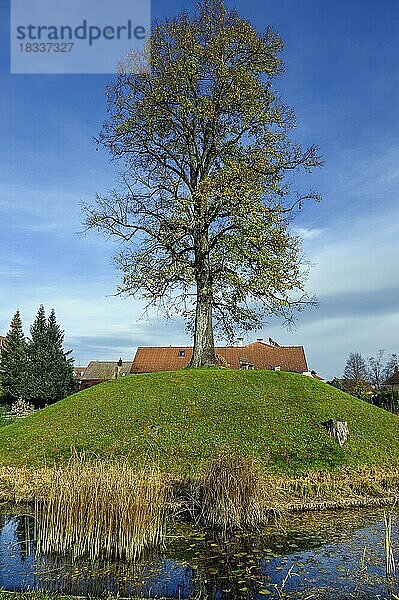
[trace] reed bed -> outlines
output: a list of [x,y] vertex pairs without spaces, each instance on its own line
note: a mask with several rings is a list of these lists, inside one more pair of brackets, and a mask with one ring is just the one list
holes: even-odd
[[354,469],[344,468],[334,472],[316,472],[290,478],[268,474],[253,460],[228,456],[219,458],[209,468],[206,474],[197,484],[197,503],[200,513],[200,520],[203,524],[217,529],[252,528],[264,524],[272,517],[277,517],[293,511],[340,509],[371,506],[382,507],[393,505],[399,497],[399,468],[365,467]]
[[390,506],[399,496],[399,468],[377,468],[341,469],[334,472],[316,472],[289,478],[266,473],[255,460],[235,456],[222,456],[216,459],[202,476],[193,481],[169,477],[150,466],[145,472],[138,473],[125,461],[101,461],[91,457],[75,455],[66,466],[32,470],[25,467],[0,467],[0,499],[4,501],[34,501],[39,527],[41,550],[63,553],[69,551],[77,555],[86,554],[94,558],[101,554],[126,557],[131,560],[148,547],[161,544],[167,515],[175,519],[188,518],[215,529],[225,530],[254,528],[283,513],[294,511],[373,506]]
[[12,467],[4,466],[0,468],[0,501],[7,502],[13,502],[17,504],[21,502],[32,502],[38,498],[47,496],[54,474],[54,469],[49,467],[45,467],[38,469],[29,468],[25,466],[19,467]]
[[222,456],[212,463],[199,484],[198,489],[200,512],[200,521],[207,526],[225,531],[236,529],[245,529],[257,527],[265,521],[265,511],[267,492],[264,486],[264,480],[260,469],[255,461],[237,456]]
[[399,469],[395,467],[363,467],[356,469],[343,468],[333,472],[315,472],[302,476],[287,478],[275,478],[275,485],[280,491],[283,502],[282,506],[289,510],[311,510],[329,508],[346,508],[352,506],[384,506],[394,503],[399,495]]
[[169,488],[167,479],[155,469],[142,473],[137,473],[126,463],[85,462],[78,458],[73,458],[65,468],[54,470],[46,498],[37,499],[35,503],[35,513],[38,530],[38,551],[44,553],[71,554],[73,559],[83,555],[95,560],[100,557],[110,557],[134,560],[148,547],[158,546],[163,543]]

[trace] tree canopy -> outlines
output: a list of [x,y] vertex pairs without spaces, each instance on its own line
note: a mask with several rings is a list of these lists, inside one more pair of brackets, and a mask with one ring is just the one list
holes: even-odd
[[246,331],[260,328],[266,315],[276,315],[290,321],[295,310],[312,300],[304,293],[305,273],[299,238],[291,233],[289,226],[294,212],[306,200],[320,198],[315,192],[296,193],[291,186],[290,175],[299,170],[310,171],[322,163],[314,146],[304,149],[290,139],[290,132],[296,126],[294,114],[283,102],[272,82],[284,72],[281,56],[283,41],[270,27],[262,35],[234,10],[228,10],[222,0],[202,0],[194,17],[185,12],[154,27],[146,51],[151,72],[140,66],[140,58],[131,54],[108,89],[109,119],[100,134],[99,141],[115,159],[122,161],[123,173],[120,188],[98,197],[94,205],[85,207],[87,227],[119,239],[122,244],[117,260],[124,278],[118,292],[142,296],[147,303],[184,316],[194,332],[194,350],[191,366],[215,365],[214,330],[231,340],[237,330]]
[[72,393],[76,388],[76,383],[73,371],[73,361],[70,351],[65,352],[63,348],[64,334],[57,322],[54,308],[47,319],[42,304],[30,329],[31,340],[28,346],[30,383],[30,397],[38,405],[50,404]]
[[366,362],[360,352],[351,352],[348,357],[345,367],[344,374],[344,378],[356,382],[363,381],[367,382],[369,379],[369,373]]
[[11,320],[10,327],[3,345],[0,360],[0,380],[4,393],[4,397],[19,398],[25,399],[29,396],[28,357],[28,348],[23,329],[22,320],[18,310]]
[[64,334],[56,320],[55,310],[51,310],[50,317],[46,318],[44,307],[40,305],[36,317],[30,329],[31,338],[27,340],[25,337],[19,312],[14,315],[5,342],[0,361],[0,380],[4,390],[6,398],[10,400],[20,399],[32,402],[38,406],[49,404],[61,399],[75,391],[76,385],[73,370],[73,360],[70,356],[70,351],[66,352],[63,349]]
[[368,358],[369,370],[369,375],[371,383],[378,389],[380,388],[382,384],[392,376],[395,372],[399,370],[399,364],[397,354],[393,353],[387,356],[384,349],[380,349],[376,354]]

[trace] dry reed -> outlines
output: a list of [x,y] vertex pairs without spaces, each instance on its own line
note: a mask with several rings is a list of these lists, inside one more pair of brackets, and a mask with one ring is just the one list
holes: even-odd
[[38,526],[38,551],[46,553],[71,554],[73,558],[84,555],[94,560],[100,556],[122,558],[133,560],[146,548],[159,545],[163,539],[168,497],[168,485],[165,477],[154,469],[146,473],[138,473],[125,463],[86,462],[78,457],[74,457],[65,468],[55,469],[46,497],[35,501],[35,513]]
[[384,516],[385,548],[385,557],[386,575],[387,579],[393,579],[395,574],[396,568],[392,545],[392,514],[384,511]]
[[[235,457],[222,457],[210,466],[204,476],[197,480],[188,482],[181,478],[167,479],[155,469],[149,469],[147,474],[137,475],[125,462],[113,463],[92,462],[88,465],[86,459],[75,459],[75,466],[71,464],[65,468],[43,468],[34,470],[24,467],[0,467],[0,501],[37,501],[37,505],[45,507],[50,501],[55,502],[59,490],[67,498],[72,494],[67,487],[78,490],[83,506],[83,498],[87,498],[90,506],[97,494],[112,497],[119,494],[119,486],[134,490],[125,503],[125,493],[120,494],[115,511],[123,512],[123,501],[132,520],[138,523],[142,520],[137,497],[147,497],[147,504],[154,504],[153,510],[163,515],[166,511],[165,504],[173,505],[173,515],[177,518],[193,518],[213,527],[221,528],[242,527],[251,527],[266,520],[268,515],[278,512],[371,506],[391,506],[399,496],[399,467],[379,467],[343,468],[334,472],[315,472],[295,477],[279,476],[263,472],[254,461]],[[100,511],[95,504],[93,510]]]
[[343,468],[334,472],[315,472],[300,476],[290,478],[276,477],[274,486],[279,490],[283,508],[287,510],[318,510],[334,508],[346,508],[360,506],[386,506],[394,503],[399,495],[399,469],[395,467],[361,467],[357,468]]
[[265,490],[263,489],[261,473],[255,461],[237,456],[223,456],[212,463],[200,483],[199,493],[200,499],[200,519],[206,526],[227,531],[239,528],[251,528],[256,527],[264,521],[264,502]]

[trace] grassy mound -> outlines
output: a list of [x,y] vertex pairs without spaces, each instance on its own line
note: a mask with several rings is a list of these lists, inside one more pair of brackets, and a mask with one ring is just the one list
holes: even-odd
[[[218,455],[233,453],[256,458],[274,473],[291,474],[317,469],[334,469],[340,466],[385,465],[399,464],[399,418],[387,412],[345,394],[326,384],[298,374],[267,371],[242,371],[222,369],[192,370],[136,375],[104,383],[69,397],[24,419],[0,428],[0,464],[38,466],[62,462],[71,455],[72,450],[94,452],[100,457],[126,456],[133,465],[142,466],[155,463],[168,472],[189,475],[197,474]],[[321,424],[330,418],[347,420],[351,439],[342,450],[328,435]]]

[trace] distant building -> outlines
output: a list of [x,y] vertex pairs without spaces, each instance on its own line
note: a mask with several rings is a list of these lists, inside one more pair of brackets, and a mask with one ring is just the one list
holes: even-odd
[[399,390],[399,370],[396,371],[396,372],[383,383],[381,387],[386,388],[390,390]]
[[362,379],[357,380],[353,379],[343,378],[335,378],[327,383],[340,390],[352,395],[359,396],[370,396],[374,393],[374,389],[372,385]]
[[80,381],[83,376],[85,371],[87,367],[79,366],[74,366],[73,369],[74,375],[76,380]]
[[[267,344],[262,340],[258,340],[248,345],[219,347],[214,348],[222,366],[234,369],[258,369],[284,371],[300,373],[306,373],[310,375],[303,346],[283,346]],[[138,347],[131,368],[131,373],[140,373],[164,371],[173,371],[181,369],[188,365],[192,356],[192,347],[171,346],[169,347]]]
[[316,371],[312,370],[311,369],[310,374],[314,379],[321,381],[324,381],[324,378],[318,375]]
[[[124,362],[120,360],[119,362],[113,361],[91,361],[86,368],[76,367],[74,369],[77,374],[77,380],[79,383],[79,390],[82,390],[105,381],[125,376],[130,373],[132,362]],[[83,369],[83,373],[79,372],[78,369]]]

